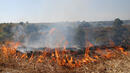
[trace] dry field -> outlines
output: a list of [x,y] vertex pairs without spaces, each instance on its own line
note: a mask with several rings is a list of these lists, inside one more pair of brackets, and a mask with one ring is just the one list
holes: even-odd
[[[86,62],[82,63],[82,65],[74,67],[70,67],[71,63],[69,64],[69,62],[67,63],[62,64],[64,65],[60,65],[57,63],[59,60],[56,60],[57,62],[50,62],[50,57],[42,58],[41,60],[41,56],[32,56],[28,58],[27,55],[23,54],[17,53],[15,49],[11,50],[6,47],[2,47],[0,50],[0,73],[130,73],[130,53],[128,50],[127,54],[122,54],[122,53],[118,51],[114,51],[114,56],[107,58],[102,57],[97,59],[95,60],[97,61],[87,60]],[[39,60],[36,58],[40,58]],[[71,59],[69,60],[67,61],[71,61]],[[42,57],[44,56],[43,54]],[[91,62],[88,61],[93,61]],[[90,59],[89,57],[88,59]]]

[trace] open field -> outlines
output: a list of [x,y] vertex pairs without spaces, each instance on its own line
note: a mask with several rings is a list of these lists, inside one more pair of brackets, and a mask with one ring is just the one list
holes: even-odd
[[[8,50],[8,54],[6,54],[7,50],[0,50],[1,51],[0,54],[0,72],[3,73],[129,73],[130,71],[130,53],[128,50],[127,55],[125,51],[124,53],[126,54],[120,54],[122,53],[118,51],[114,51],[114,55],[110,56],[112,57],[105,58],[108,56],[106,56],[96,59],[96,61],[88,60],[85,61],[87,62],[82,63],[82,65],[74,67],[69,65],[72,65],[68,63],[63,64],[63,66],[58,64],[58,60],[54,61],[55,62],[50,62],[51,60],[49,56],[46,56],[46,58],[41,59],[41,58],[42,57],[37,55],[37,56],[26,57],[28,56],[24,54],[21,54],[21,55],[17,53],[17,56],[15,51],[11,51],[9,52]],[[82,57],[85,54],[81,54]],[[36,58],[40,58],[40,59],[39,60]],[[44,56],[45,55],[42,55],[43,58]],[[53,56],[56,56],[56,52],[55,55]],[[88,62],[91,61],[93,62]],[[90,59],[89,57],[88,59]],[[70,61],[69,59],[68,61]],[[80,61],[80,58],[79,59]]]
[[[17,25],[12,26],[6,24],[6,25],[1,25],[3,27],[0,27],[0,49],[0,73],[129,73],[130,71],[130,46],[127,45],[130,45],[130,33],[130,25],[126,25],[121,27],[126,29],[122,31],[124,31],[122,34],[117,40],[126,40],[122,42],[121,41],[121,46],[125,46],[124,49],[127,49],[127,53],[120,49],[120,51],[114,50],[112,48],[113,52],[111,52],[111,48],[109,51],[106,47],[106,54],[105,54],[99,58],[88,56],[92,54],[88,54],[89,51],[88,50],[84,50],[84,52],[80,53],[80,55],[76,54],[76,55],[71,55],[72,53],[67,52],[68,55],[60,53],[58,53],[58,50],[54,50],[56,51],[50,55],[45,55],[48,53],[44,52],[45,53],[41,55],[41,53],[37,53],[34,55],[28,55],[28,53],[25,53],[25,54],[18,51],[14,48],[15,44],[13,47],[12,51],[8,46],[3,46],[6,40],[12,40],[13,33],[10,33],[10,32],[11,29],[7,30],[7,29],[15,26]],[[100,42],[104,44],[104,42],[108,42],[102,46],[106,46],[107,43],[109,43],[108,35],[110,35],[111,36],[115,34],[113,32],[115,28],[113,27],[97,27],[92,29],[90,28],[84,28],[87,29],[91,30],[84,33],[88,33],[90,32],[92,36],[93,34],[96,36],[92,37],[95,39],[90,40],[90,38],[87,38],[91,41],[96,40],[96,43],[100,43]],[[76,58],[74,57],[78,55],[78,57],[76,57],[79,61],[78,61],[74,59]],[[82,38],[82,34],[78,36],[78,37]],[[103,50],[100,54],[100,55],[105,52]],[[78,41],[82,40],[83,39],[79,39]],[[112,46],[112,44],[107,45],[110,46],[108,45]],[[5,26],[7,25],[9,27],[7,27]],[[10,34],[9,36],[8,34],[9,32]],[[115,41],[114,43],[116,43]],[[114,51],[114,55],[113,54]],[[123,53],[125,54],[122,54]],[[83,58],[80,58],[81,57]]]

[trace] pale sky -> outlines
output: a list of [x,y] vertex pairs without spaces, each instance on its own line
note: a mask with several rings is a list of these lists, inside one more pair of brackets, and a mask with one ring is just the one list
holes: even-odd
[[89,21],[99,21],[108,20],[112,20],[118,17],[121,19],[126,20],[130,19],[130,0],[0,0],[0,23],[3,22],[18,22],[23,21],[36,22],[52,22],[69,21],[80,21],[84,20]]

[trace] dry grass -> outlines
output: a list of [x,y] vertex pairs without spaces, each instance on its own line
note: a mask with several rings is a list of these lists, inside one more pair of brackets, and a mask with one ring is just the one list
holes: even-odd
[[[7,60],[6,56],[5,58],[1,52],[0,53],[0,73],[129,73],[130,71],[130,53],[129,51],[127,56],[119,53],[118,51],[116,54],[116,56],[110,59],[103,59],[105,58],[98,59],[98,61],[93,63],[89,63],[78,68],[69,68],[64,66],[60,66],[53,62],[51,63],[50,64],[49,57],[47,58],[45,58],[43,63],[36,63],[36,61],[34,60],[30,61],[29,61],[26,59],[14,58],[14,56],[9,56]],[[33,58],[35,59],[35,57]]]

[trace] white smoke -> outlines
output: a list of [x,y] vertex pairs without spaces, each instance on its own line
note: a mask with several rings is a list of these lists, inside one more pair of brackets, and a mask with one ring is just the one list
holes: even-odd
[[14,38],[15,41],[18,41],[22,43],[22,46],[28,47],[39,48],[49,47],[50,48],[62,47],[66,44],[64,43],[67,42],[69,43],[65,46],[68,47],[73,47],[75,45],[74,42],[74,37],[76,34],[75,29],[76,29],[78,25],[70,23],[55,23],[53,24],[26,24],[22,25],[18,24],[17,26],[13,28]]

